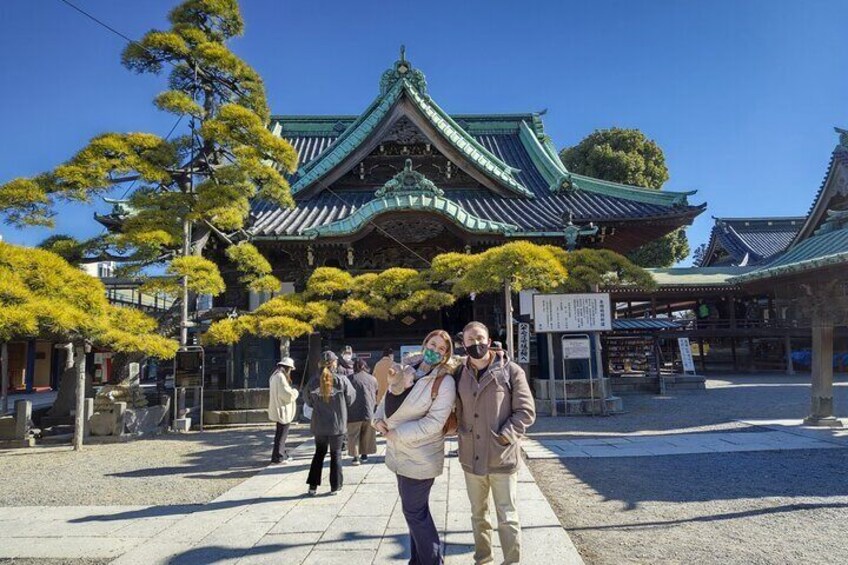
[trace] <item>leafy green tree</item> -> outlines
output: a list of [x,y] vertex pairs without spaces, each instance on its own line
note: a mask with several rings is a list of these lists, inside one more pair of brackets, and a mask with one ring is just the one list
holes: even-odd
[[[244,228],[251,199],[260,198],[286,206],[293,204],[284,172],[293,172],[298,156],[291,145],[268,130],[269,113],[263,83],[257,72],[228,49],[227,41],[242,34],[244,25],[236,0],[186,0],[169,12],[170,29],[149,31],[140,41],[129,44],[121,56],[125,68],[138,73],[163,74],[167,69],[169,89],[156,96],[155,105],[190,125],[188,133],[167,139],[149,133],[108,133],[97,136],[69,160],[52,171],[32,178],[17,178],[0,187],[0,208],[6,221],[15,225],[51,223],[52,206],[59,198],[86,201],[126,184],[130,194],[120,231],[73,248],[70,241],[52,243],[70,254],[82,254],[84,259],[111,259],[123,262],[125,273],[135,273],[152,264],[166,264],[168,273],[181,280],[183,289],[182,303],[187,304],[189,291],[219,294],[224,288],[216,265],[200,257],[207,239],[213,234],[230,244],[236,243],[226,235]],[[244,274],[242,279],[253,291],[279,290],[280,284],[271,274],[271,267],[251,244],[243,242],[226,255]]]
[[83,404],[85,393],[85,352],[87,346],[94,345],[105,347],[120,353],[141,353],[164,359],[172,357],[177,347],[176,342],[156,334],[157,322],[139,310],[114,306],[107,301],[104,285],[52,252],[0,243],[0,341],[2,345],[2,385],[5,406],[8,383],[7,343],[12,340],[39,339],[73,344],[76,379],[76,419],[74,449],[80,449],[82,444]]
[[[669,177],[664,155],[658,144],[636,129],[611,128],[606,130],[597,130],[576,145],[562,150],[559,157],[569,171],[604,180],[659,190]],[[680,228],[631,252],[628,257],[641,267],[668,267],[689,256],[689,245],[684,230]]]

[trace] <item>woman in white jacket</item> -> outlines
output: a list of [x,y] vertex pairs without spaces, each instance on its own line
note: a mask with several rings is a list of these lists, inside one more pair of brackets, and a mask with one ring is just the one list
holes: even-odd
[[429,495],[435,478],[442,473],[444,464],[444,426],[453,408],[456,394],[451,365],[453,352],[452,341],[448,333],[442,330],[435,330],[426,337],[423,344],[423,354],[410,359],[405,367],[395,365],[389,371],[390,381],[404,371],[413,385],[403,390],[391,387],[380,403],[374,417],[374,427],[383,433],[387,441],[386,466],[396,474],[403,512],[410,532],[411,546],[410,564],[425,565],[437,565],[443,563],[440,539],[429,508]]
[[276,427],[271,462],[275,464],[280,463],[287,463],[291,458],[285,446],[290,425],[294,418],[296,411],[296,403],[299,393],[291,384],[291,373],[295,368],[293,360],[287,356],[277,363],[276,369],[269,379],[269,397],[268,416],[270,420],[276,423]]

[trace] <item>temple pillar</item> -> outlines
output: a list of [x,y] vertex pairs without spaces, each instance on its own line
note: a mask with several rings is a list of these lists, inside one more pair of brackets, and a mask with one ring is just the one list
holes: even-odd
[[786,364],[786,375],[795,375],[794,367],[792,359],[791,340],[791,336],[787,334],[784,338],[784,345]]
[[820,318],[814,321],[812,329],[812,378],[811,401],[811,413],[804,421],[804,425],[826,427],[841,427],[842,423],[833,414],[833,338],[834,332],[832,324],[824,321]]

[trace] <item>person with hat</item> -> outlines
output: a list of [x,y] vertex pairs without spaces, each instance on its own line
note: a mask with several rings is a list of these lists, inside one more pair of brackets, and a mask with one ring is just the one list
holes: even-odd
[[315,451],[307,479],[309,487],[308,493],[313,496],[317,494],[317,488],[320,484],[324,460],[330,450],[330,478],[331,494],[337,494],[343,486],[341,455],[342,442],[347,433],[348,408],[355,402],[356,392],[347,378],[338,372],[338,357],[331,351],[324,351],[321,360],[322,371],[308,382],[305,403],[312,408],[311,429],[315,439]]
[[269,379],[269,395],[268,416],[270,420],[276,423],[276,429],[271,460],[272,464],[287,463],[291,458],[285,445],[290,425],[294,418],[296,411],[296,403],[299,393],[292,385],[291,374],[295,367],[294,361],[290,357],[286,357],[277,363],[276,368]]

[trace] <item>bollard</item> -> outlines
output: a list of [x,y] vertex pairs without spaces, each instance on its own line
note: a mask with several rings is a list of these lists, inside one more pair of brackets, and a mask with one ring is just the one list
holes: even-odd
[[17,400],[15,403],[15,440],[23,440],[27,439],[32,412],[32,403],[28,400]]
[[112,410],[114,419],[114,425],[112,433],[113,436],[122,436],[124,429],[124,416],[126,411],[127,403],[125,402],[118,402],[113,404]]
[[90,437],[91,431],[90,421],[94,413],[94,398],[86,398],[84,401],[84,406],[83,433],[83,437]]

